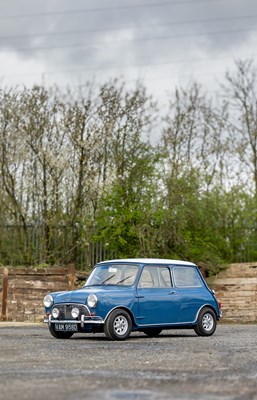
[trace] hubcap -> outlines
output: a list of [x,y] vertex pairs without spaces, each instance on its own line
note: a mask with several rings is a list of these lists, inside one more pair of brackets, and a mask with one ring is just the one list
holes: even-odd
[[117,335],[123,335],[127,332],[128,328],[128,322],[126,318],[123,316],[121,315],[117,317],[116,318],[114,321],[114,330]]
[[213,316],[211,314],[207,313],[203,316],[202,323],[203,329],[208,332],[211,331],[214,325],[214,323]]

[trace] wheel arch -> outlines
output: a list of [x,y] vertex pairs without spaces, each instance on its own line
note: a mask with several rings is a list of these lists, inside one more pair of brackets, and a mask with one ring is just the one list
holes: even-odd
[[135,327],[136,325],[134,316],[131,310],[125,306],[119,305],[121,306],[117,306],[113,308],[109,311],[104,319],[104,323],[105,323],[107,319],[112,312],[116,310],[123,310],[125,311],[130,315],[132,323],[132,326]]
[[209,304],[204,304],[204,305],[200,307],[197,313],[196,318],[194,322],[196,324],[200,313],[203,309],[207,308],[211,309],[214,313],[216,317],[217,322],[219,318],[217,312],[217,311],[213,305]]

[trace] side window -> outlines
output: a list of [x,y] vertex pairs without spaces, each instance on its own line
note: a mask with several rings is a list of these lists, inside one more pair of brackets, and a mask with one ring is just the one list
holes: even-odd
[[175,267],[174,269],[174,273],[175,283],[177,287],[200,287],[202,286],[202,282],[198,273],[196,269],[192,267]]
[[146,266],[143,270],[139,281],[139,285],[137,285],[141,288],[165,288],[170,287],[172,286],[171,281],[170,271],[169,268],[160,266]]
[[171,277],[169,268],[165,267],[159,267],[158,269],[159,273],[160,287],[171,287],[172,285],[171,281]]
[[137,285],[141,288],[145,288],[154,287],[154,282],[153,277],[150,270],[152,268],[148,267],[145,267],[142,272],[139,282],[139,285]]

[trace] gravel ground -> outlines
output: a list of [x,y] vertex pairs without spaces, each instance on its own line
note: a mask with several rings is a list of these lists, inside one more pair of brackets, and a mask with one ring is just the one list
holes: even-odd
[[89,335],[76,334],[70,340],[59,340],[52,338],[46,325],[8,324],[0,323],[0,399],[8,400],[17,399],[78,400],[82,399],[103,400],[119,400],[192,399],[203,400],[257,399],[257,325],[219,325],[215,334],[209,338],[197,337],[194,331],[165,331],[157,338],[147,338],[144,334],[134,333],[126,342],[108,342],[103,334]]

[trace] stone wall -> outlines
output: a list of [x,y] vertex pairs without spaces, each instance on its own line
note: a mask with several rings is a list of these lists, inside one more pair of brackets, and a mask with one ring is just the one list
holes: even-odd
[[225,322],[243,322],[245,323],[257,321],[257,263],[244,263],[242,264],[231,264],[227,270],[221,273],[213,280],[209,283],[210,287],[214,289],[218,298],[222,304],[223,318],[221,319]]
[[[70,290],[74,288],[75,272],[75,268],[72,264],[67,267],[31,268],[7,268],[8,272],[8,283],[6,301],[6,308],[3,303],[4,293],[4,270],[6,273],[6,268],[0,268],[0,316],[2,320],[17,321],[25,321],[38,322],[43,320],[44,311],[43,302],[43,298],[49,291],[55,291]],[[218,298],[222,303],[223,319],[224,322],[253,322],[257,321],[257,263],[247,263],[243,264],[231,264],[229,268],[210,281],[208,281],[210,287],[215,290]],[[77,280],[83,282],[86,277],[78,274]]]
[[[62,291],[74,289],[74,280],[75,268],[72,264],[67,267],[30,268],[0,268],[0,304],[1,320],[17,321],[27,321],[36,322],[43,321],[44,312],[43,299],[46,294],[51,291]],[[6,288],[6,279],[3,278],[8,272],[8,283]],[[6,290],[7,296],[3,295]]]

